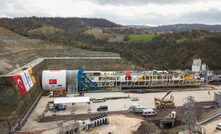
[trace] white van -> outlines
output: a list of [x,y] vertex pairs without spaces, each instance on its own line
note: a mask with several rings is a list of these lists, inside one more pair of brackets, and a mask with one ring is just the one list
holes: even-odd
[[152,116],[157,115],[157,112],[152,109],[144,109],[143,111],[143,115],[146,116]]
[[219,122],[216,127],[216,129],[217,129],[221,130],[221,122]]
[[93,98],[93,103],[105,102],[105,99],[103,98],[95,98],[94,100]]

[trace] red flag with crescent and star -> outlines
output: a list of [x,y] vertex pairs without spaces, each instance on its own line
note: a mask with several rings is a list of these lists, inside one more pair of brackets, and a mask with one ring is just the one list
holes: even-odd
[[24,84],[20,75],[17,75],[12,77],[17,84],[20,90],[22,97],[26,92],[26,90]]
[[57,79],[49,79],[49,84],[57,84]]

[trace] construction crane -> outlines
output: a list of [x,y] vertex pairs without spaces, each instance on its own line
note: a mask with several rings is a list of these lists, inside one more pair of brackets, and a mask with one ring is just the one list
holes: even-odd
[[173,101],[174,101],[174,97],[171,95],[169,100],[165,100],[165,98],[173,91],[168,91],[170,92],[167,92],[165,96],[164,96],[160,99],[161,98],[156,98],[155,96],[154,100],[156,108],[163,108],[174,107],[175,105]]

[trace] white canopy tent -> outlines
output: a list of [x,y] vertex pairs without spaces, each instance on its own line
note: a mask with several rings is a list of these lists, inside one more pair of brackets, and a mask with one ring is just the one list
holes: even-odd
[[54,104],[72,104],[75,103],[73,104],[78,103],[90,103],[90,98],[88,97],[61,97],[59,98],[55,98],[54,100]]

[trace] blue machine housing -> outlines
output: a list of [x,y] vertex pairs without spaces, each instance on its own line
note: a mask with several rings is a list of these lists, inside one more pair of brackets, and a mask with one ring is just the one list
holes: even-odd
[[100,88],[94,83],[83,73],[84,71],[83,69],[79,67],[78,70],[78,92],[81,93],[85,91],[92,90],[100,90]]

